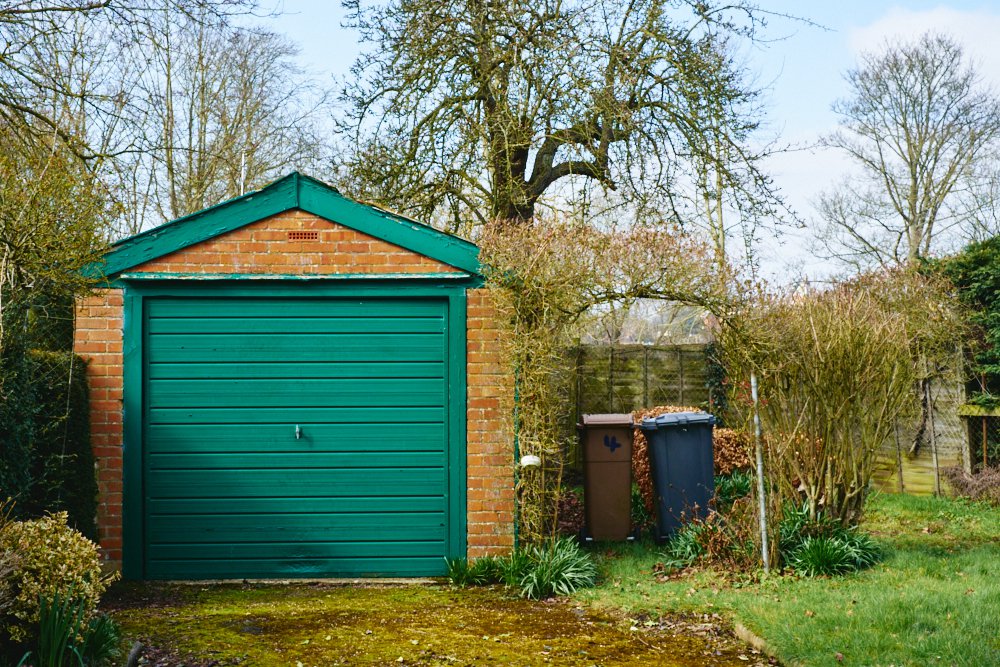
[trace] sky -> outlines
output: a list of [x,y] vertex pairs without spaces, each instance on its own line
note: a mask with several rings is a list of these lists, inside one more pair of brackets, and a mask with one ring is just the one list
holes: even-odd
[[[832,102],[848,94],[843,74],[855,65],[861,53],[881,50],[887,42],[912,40],[930,29],[947,33],[962,44],[986,83],[1000,91],[1000,0],[903,1],[857,0],[759,0],[758,5],[769,15],[768,42],[748,48],[743,57],[764,93],[766,117],[765,134],[797,149],[772,157],[765,166],[785,197],[807,227],[785,231],[778,240],[766,235],[760,249],[764,275],[786,278],[793,275],[820,277],[835,270],[833,266],[817,260],[810,249],[810,226],[815,223],[814,201],[820,192],[833,186],[850,172],[851,164],[836,152],[814,148],[818,139],[836,128],[838,119],[831,109]],[[277,6],[283,13],[269,22],[272,28],[285,34],[301,48],[300,61],[321,80],[349,77],[349,68],[361,51],[357,33],[342,27],[344,12],[337,0],[285,0]],[[817,25],[791,20],[787,15],[804,18]]]

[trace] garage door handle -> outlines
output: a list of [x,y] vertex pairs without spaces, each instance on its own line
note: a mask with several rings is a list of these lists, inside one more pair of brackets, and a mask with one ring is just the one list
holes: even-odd
[[296,440],[302,439],[301,438],[302,434],[302,430],[300,426],[296,424],[295,429],[295,436]]

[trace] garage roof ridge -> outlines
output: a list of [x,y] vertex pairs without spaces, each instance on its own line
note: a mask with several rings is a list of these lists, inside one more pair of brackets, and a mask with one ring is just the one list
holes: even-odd
[[114,243],[101,259],[86,266],[83,273],[95,278],[115,279],[122,273],[139,265],[283,212],[298,209],[471,273],[480,274],[477,246],[468,241],[375,205],[358,202],[342,194],[335,187],[294,170],[289,174],[257,190],[174,220]]

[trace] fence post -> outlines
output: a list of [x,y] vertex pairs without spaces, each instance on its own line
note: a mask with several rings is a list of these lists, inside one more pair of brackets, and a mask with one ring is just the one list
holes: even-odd
[[894,431],[896,451],[898,482],[898,488],[900,494],[905,492],[901,446],[899,432],[898,420],[894,420]]
[[757,480],[757,489],[759,501],[760,526],[762,559],[763,568],[765,573],[769,573],[769,551],[767,529],[765,490],[763,474],[762,429],[759,414],[759,404],[757,378],[755,373],[751,373],[751,387],[753,406],[754,434]]
[[931,384],[931,380],[928,378],[925,388],[928,413],[930,440],[934,478],[934,492],[936,496],[940,496],[941,492],[940,475],[938,453],[936,445],[935,425],[934,416],[934,405]]
[[614,400],[614,361],[615,355],[614,353],[615,347],[613,343],[609,347],[609,369],[608,376],[609,380],[608,383],[609,389],[608,412],[615,413]]
[[988,462],[987,454],[988,448],[988,443],[987,426],[988,420],[986,416],[982,416],[982,443],[983,469],[987,468]]
[[685,390],[684,360],[682,350],[678,346],[677,351],[679,382],[679,398],[678,405],[683,406],[685,402],[684,394]]
[[643,405],[644,409],[648,409],[650,407],[649,400],[649,394],[648,390],[649,386],[649,369],[648,364],[649,346],[644,344],[643,349]]

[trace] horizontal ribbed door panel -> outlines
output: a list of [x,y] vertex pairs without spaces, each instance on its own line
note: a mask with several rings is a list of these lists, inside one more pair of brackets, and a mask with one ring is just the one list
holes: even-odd
[[441,299],[155,298],[146,299],[144,317],[143,566],[146,579],[173,579],[441,575],[448,539],[448,373],[447,301]]

